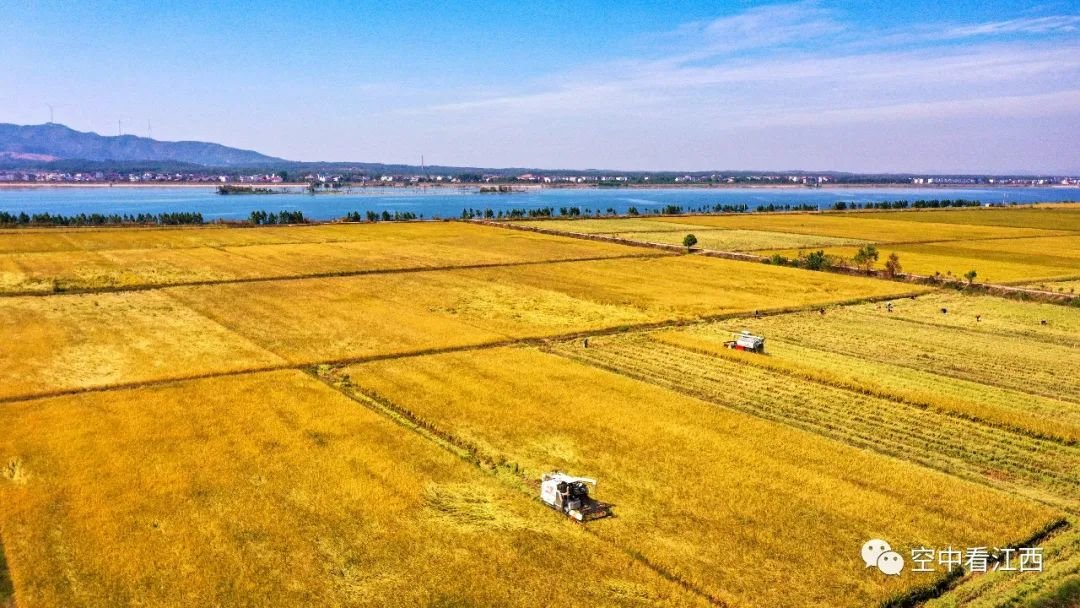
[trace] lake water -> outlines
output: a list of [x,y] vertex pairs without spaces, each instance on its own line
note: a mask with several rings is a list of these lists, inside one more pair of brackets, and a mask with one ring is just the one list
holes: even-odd
[[301,211],[309,218],[321,220],[339,218],[350,212],[412,212],[425,217],[457,218],[464,208],[503,210],[518,208],[569,207],[605,211],[610,207],[623,214],[632,205],[644,213],[670,205],[691,209],[714,204],[745,204],[752,208],[770,205],[814,205],[825,209],[837,201],[858,202],[929,199],[958,199],[977,200],[987,203],[1026,203],[1056,201],[1080,201],[1080,187],[1022,188],[907,188],[893,187],[796,189],[754,188],[560,189],[536,189],[510,194],[480,194],[476,189],[436,188],[382,188],[356,189],[346,194],[309,195],[296,190],[288,193],[269,195],[221,196],[212,188],[168,188],[95,187],[91,188],[50,188],[0,189],[0,211],[72,215],[80,213],[133,214],[189,211],[202,213],[205,219],[246,219],[252,210],[281,211]]

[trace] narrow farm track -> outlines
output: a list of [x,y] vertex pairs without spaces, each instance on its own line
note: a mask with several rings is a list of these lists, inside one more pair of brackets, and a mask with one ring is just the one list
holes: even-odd
[[[538,486],[535,480],[530,479],[487,457],[481,450],[430,421],[421,418],[407,409],[381,396],[361,390],[353,385],[347,376],[340,376],[340,368],[323,366],[322,369],[307,369],[309,374],[355,402],[415,433],[439,447],[476,466],[481,470],[496,477],[508,488],[541,505],[537,497]],[[663,578],[715,606],[728,607],[727,603],[682,577],[653,562],[640,553],[623,546],[592,528],[581,526],[584,531],[595,538],[630,557]]]
[[1080,513],[1080,482],[1074,472],[1080,469],[1080,448],[1034,438],[941,413],[825,385],[807,382],[795,382],[781,374],[719,359],[638,336],[593,343],[587,350],[574,343],[552,342],[550,352],[723,406],[822,435],[854,446],[906,460]]

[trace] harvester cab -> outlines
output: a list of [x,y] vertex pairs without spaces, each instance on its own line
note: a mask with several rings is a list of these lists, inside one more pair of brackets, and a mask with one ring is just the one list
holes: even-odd
[[724,343],[728,348],[736,350],[753,352],[760,354],[764,354],[765,350],[765,337],[753,335],[748,331],[745,330],[738,334],[734,334],[733,339]]
[[555,471],[544,475],[541,481],[541,500],[550,507],[580,522],[603,518],[612,515],[612,505],[598,501],[589,496],[589,485],[596,486],[596,480],[588,478],[570,476],[561,472]]

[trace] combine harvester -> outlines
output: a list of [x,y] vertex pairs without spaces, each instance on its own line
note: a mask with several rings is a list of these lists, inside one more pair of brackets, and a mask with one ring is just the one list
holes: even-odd
[[733,334],[734,339],[730,341],[726,341],[724,344],[727,348],[736,350],[752,352],[760,354],[765,354],[765,337],[753,335],[748,331],[744,330],[739,334]]
[[550,507],[579,522],[583,522],[607,517],[612,515],[612,505],[598,501],[590,497],[588,484],[596,486],[596,480],[588,478],[570,476],[560,472],[556,471],[543,475],[541,483],[541,500]]

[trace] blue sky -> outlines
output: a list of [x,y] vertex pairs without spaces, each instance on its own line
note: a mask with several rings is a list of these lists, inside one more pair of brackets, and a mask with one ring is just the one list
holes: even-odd
[[654,169],[782,169],[939,172],[1080,171],[1080,2],[805,2],[787,3],[707,2],[440,3],[274,2],[161,3],[119,2],[72,3],[13,0],[0,19],[0,122],[35,124],[48,121],[48,103],[55,106],[56,120],[78,129],[115,135],[119,119],[125,132],[158,138],[210,140],[294,159],[417,163],[422,153],[429,163],[488,166]]

